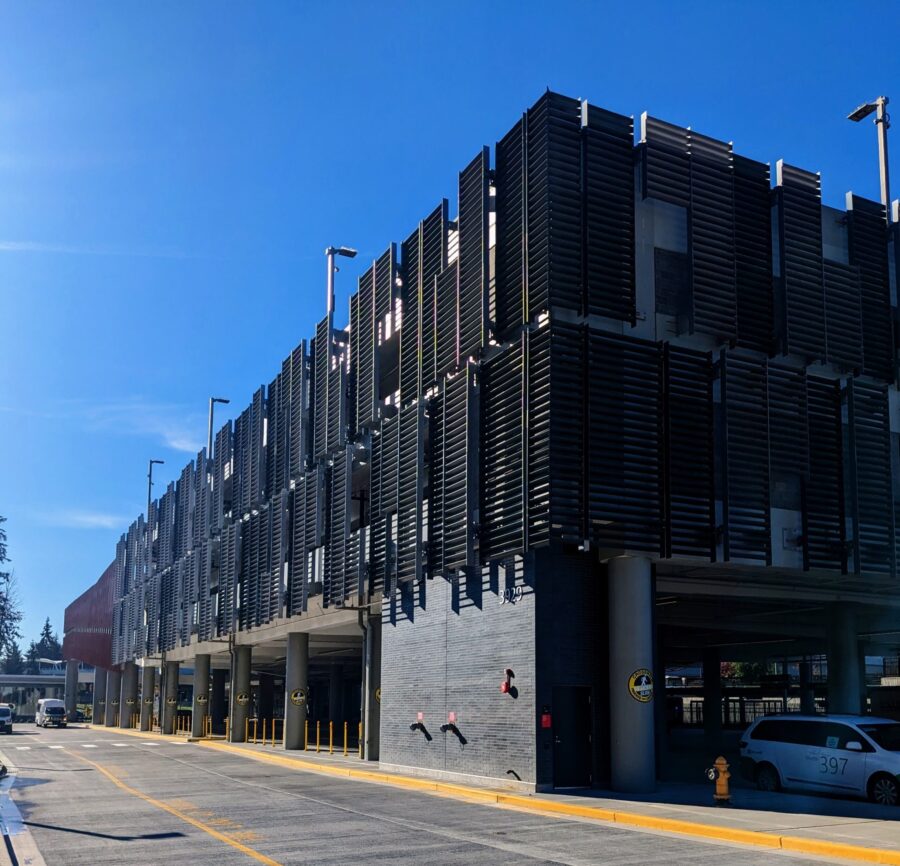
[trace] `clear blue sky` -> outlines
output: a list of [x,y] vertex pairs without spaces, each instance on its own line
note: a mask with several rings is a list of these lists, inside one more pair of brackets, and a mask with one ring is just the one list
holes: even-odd
[[[0,2],[0,503],[25,613],[25,641],[35,638],[45,615],[61,630],[63,607],[95,580],[113,557],[116,539],[144,505],[146,462],[150,456],[166,460],[157,477],[166,484],[205,441],[207,398],[211,393],[231,397],[238,412],[324,312],[324,247],[330,243],[354,245],[362,254],[338,275],[339,315],[361,269],[392,240],[401,241],[442,196],[455,200],[456,174],[484,143],[493,144],[546,87],[637,117],[642,111],[735,142],[736,151],[773,164],[779,158],[822,173],[826,203],[841,204],[846,190],[878,198],[875,134],[870,124],[852,125],[844,116],[860,102],[885,92],[900,103],[900,7],[896,2],[589,2],[168,3]],[[900,194],[900,144],[894,158]]]

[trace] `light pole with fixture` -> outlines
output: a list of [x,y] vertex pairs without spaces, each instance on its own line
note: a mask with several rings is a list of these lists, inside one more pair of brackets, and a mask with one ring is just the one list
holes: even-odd
[[327,259],[327,304],[326,313],[330,318],[334,311],[334,275],[337,269],[334,263],[335,255],[349,258],[353,258],[358,254],[355,249],[343,246],[340,247],[328,246],[325,251]]
[[153,466],[156,464],[164,464],[165,461],[157,459],[150,459],[148,466],[148,484],[147,507],[147,519],[148,535],[150,528],[150,512],[152,497],[152,484]]
[[215,403],[227,404],[230,403],[230,398],[210,397],[209,402],[208,429],[208,437],[206,457],[208,463],[212,463],[213,432],[214,408]]
[[864,103],[848,115],[848,119],[858,123],[873,113],[876,114],[875,121],[878,137],[881,201],[885,208],[886,218],[888,225],[892,221],[889,183],[889,176],[887,138],[887,131],[890,126],[890,117],[886,110],[889,99],[885,96],[879,96],[875,100]]

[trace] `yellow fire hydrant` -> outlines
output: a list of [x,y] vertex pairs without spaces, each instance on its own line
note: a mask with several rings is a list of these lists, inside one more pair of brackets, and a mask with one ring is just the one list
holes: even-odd
[[715,761],[713,766],[707,770],[706,775],[711,781],[715,781],[715,786],[714,800],[717,805],[729,805],[731,800],[729,785],[729,780],[731,777],[729,770],[729,765],[724,756],[720,755]]

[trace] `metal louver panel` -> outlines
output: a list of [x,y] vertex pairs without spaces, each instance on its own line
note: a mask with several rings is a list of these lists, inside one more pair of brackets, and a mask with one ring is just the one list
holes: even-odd
[[768,353],[772,346],[773,322],[773,294],[770,173],[769,166],[734,154],[734,204],[735,274],[738,345]]
[[734,353],[722,353],[722,399],[725,415],[725,524],[724,553],[726,560],[743,559],[771,562],[769,475],[769,444],[766,365],[764,361]]
[[770,493],[770,505],[774,507],[801,510],[809,472],[807,396],[806,370],[793,368],[769,361],[766,379],[768,411]]
[[532,548],[558,541],[580,544],[586,537],[585,510],[585,483],[584,414],[587,374],[585,358],[585,329],[578,325],[549,322],[528,336],[527,412],[528,460],[528,546]]
[[678,555],[715,558],[714,445],[712,391],[712,367],[710,355],[666,344],[664,386],[665,452],[665,519],[664,558]]
[[358,283],[358,291],[353,300],[355,312],[351,334],[352,357],[356,382],[356,427],[362,429],[370,425],[376,416],[377,383],[378,379],[377,366],[374,281],[375,277],[375,269],[374,265],[360,277]]
[[212,501],[210,528],[212,534],[217,535],[223,527],[226,514],[230,511],[231,501],[232,423],[228,421],[218,432],[215,438]]
[[[396,279],[397,275],[396,256],[396,246],[392,243],[388,248],[376,261],[374,267],[374,313],[376,333],[384,327],[384,323],[388,315],[393,313],[394,302],[397,292]],[[381,331],[382,341],[386,338],[382,329]]]
[[[265,389],[262,385],[253,395],[250,411],[250,468],[249,485],[244,486],[245,503],[248,509],[258,505],[262,501],[265,488],[265,464],[263,448],[263,431],[265,415]],[[249,495],[249,501],[245,498]]]
[[287,554],[290,525],[288,521],[289,509],[288,511],[289,496],[286,490],[273,498],[269,506],[269,560],[267,565],[270,577],[267,594],[262,603],[262,622],[268,622],[283,615],[284,607],[284,570]]
[[645,112],[641,117],[641,165],[643,198],[649,197],[688,207],[691,198],[688,130],[651,117]]
[[850,430],[851,488],[851,515],[853,527],[853,545],[855,573],[895,574],[894,522],[891,467],[891,438],[887,387],[868,385],[852,379],[847,386],[848,420]]
[[468,363],[465,369],[446,381],[444,390],[441,480],[443,571],[448,573],[477,565],[472,528],[478,506],[479,487],[478,470],[479,407],[475,366]]
[[307,553],[305,541],[305,476],[301,476],[298,480],[290,498],[291,529],[290,562],[288,577],[288,590],[289,594],[288,611],[290,616],[298,615],[303,612],[304,588],[306,583]]
[[306,341],[302,341],[293,351],[290,357],[290,394],[289,475],[290,479],[297,479],[305,469],[307,460],[309,431],[309,363]]
[[248,407],[235,419],[233,439],[233,457],[231,479],[232,518],[238,519],[249,511],[250,447],[250,434],[251,428],[250,411]]
[[807,377],[807,399],[810,469],[805,512],[804,540],[805,568],[828,569],[846,572],[847,568],[844,521],[843,456],[840,382]]
[[421,257],[421,223],[407,240],[401,244],[401,280],[402,322],[400,334],[400,382],[401,404],[407,404],[418,397],[420,393],[421,313],[421,288],[420,279]]
[[279,493],[287,487],[287,458],[288,436],[286,408],[289,413],[289,399],[284,399],[284,392],[290,389],[284,385],[283,373],[279,373],[269,386],[266,393],[265,412],[266,423],[264,443],[266,488],[265,495],[267,499]]
[[848,371],[860,370],[863,364],[862,308],[860,295],[859,276],[857,269],[834,261],[823,260],[826,307],[826,337],[828,361]]
[[325,455],[327,450],[328,390],[328,380],[331,364],[331,317],[327,316],[316,326],[316,335],[313,349],[314,365],[313,408],[313,458],[317,459]]
[[385,416],[382,421],[380,434],[372,439],[371,493],[371,520],[372,546],[370,566],[373,589],[388,591],[395,577],[394,546],[391,530],[393,518],[398,506],[398,492],[399,414]]
[[174,649],[176,641],[175,631],[176,627],[175,571],[173,566],[169,566],[160,574],[160,651],[166,651]]
[[220,547],[220,565],[218,611],[218,627],[220,636],[236,630],[236,617],[237,589],[240,576],[242,523],[237,521],[226,526],[222,533]]
[[784,351],[803,357],[807,361],[825,360],[826,354],[825,300],[822,245],[820,180],[819,175],[786,165],[781,160],[777,164],[777,187],[780,225],[782,308]]
[[193,485],[194,465],[192,460],[182,471],[176,486],[176,512],[175,555],[176,560],[184,555],[191,549],[193,540],[192,528],[193,516]]
[[581,102],[548,91],[527,113],[526,162],[527,308],[524,319],[529,322],[538,313],[556,306],[579,312],[583,309],[582,247],[583,243],[581,184]]
[[428,525],[427,565],[429,576],[434,577],[441,574],[443,566],[443,537],[444,521],[443,516],[444,424],[444,404],[445,392],[434,396],[429,405],[429,425],[428,474],[429,491],[427,515]]
[[496,201],[495,328],[501,338],[506,337],[525,322],[526,186],[525,119],[523,118],[496,144]]
[[199,641],[209,640],[214,636],[213,631],[211,614],[210,577],[211,573],[212,553],[210,542],[204,541],[195,553],[197,558],[198,565],[197,582],[197,596],[198,610],[197,633]]
[[208,481],[208,472],[210,468],[206,459],[206,449],[204,448],[198,453],[195,463],[195,469],[193,481],[193,494],[194,508],[192,528],[193,546],[197,547],[209,534],[210,528],[210,499],[211,493]]
[[735,275],[735,225],[733,160],[731,144],[689,132],[691,197],[690,202],[690,242],[692,285],[692,327],[694,331],[711,335],[720,341],[735,339],[737,335],[737,305]]
[[588,514],[591,541],[602,549],[659,551],[661,539],[660,505],[661,431],[660,347],[656,344],[590,330],[588,337],[588,368],[590,372],[588,387]]
[[892,381],[894,374],[892,321],[888,261],[887,225],[884,208],[881,204],[848,194],[847,199],[849,231],[850,262],[858,268],[862,314],[863,370],[867,374],[885,381]]
[[458,259],[434,279],[435,310],[436,316],[435,371],[438,377],[455,368],[458,362],[459,330]]
[[158,568],[166,568],[174,562],[175,540],[175,514],[176,496],[174,483],[169,483],[165,494],[159,499],[159,516],[157,546]]
[[348,376],[346,359],[347,345],[336,344],[328,376],[327,431],[327,448],[329,452],[340,449],[346,444],[348,423],[347,410],[347,382]]
[[482,367],[481,480],[481,561],[508,557],[526,550],[526,492],[525,469],[527,464],[524,409],[525,405],[525,350],[524,335]]
[[583,130],[583,162],[586,304],[586,313],[634,323],[635,312],[633,120],[587,104],[586,124]]
[[398,487],[397,577],[400,583],[420,579],[422,575],[422,506],[425,470],[424,461],[424,403],[420,401],[400,409]]
[[445,269],[447,264],[448,222],[448,203],[443,199],[439,206],[421,223],[421,268],[419,277],[421,289],[420,317],[421,353],[420,394],[424,394],[436,379],[437,313],[435,293],[435,277]]
[[350,570],[349,551],[351,507],[352,454],[348,447],[335,454],[329,473],[330,496],[329,503],[328,544],[326,548],[325,575],[323,594],[325,602],[333,606],[341,606],[349,593],[356,589],[356,581],[348,581],[348,574]]
[[459,353],[461,359],[477,356],[486,341],[488,309],[489,241],[489,148],[483,147],[481,151],[459,175],[459,211],[458,215],[459,245]]

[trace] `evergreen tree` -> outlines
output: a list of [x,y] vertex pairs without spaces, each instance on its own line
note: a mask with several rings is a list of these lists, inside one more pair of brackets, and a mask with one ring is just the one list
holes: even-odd
[[53,630],[48,616],[47,617],[41,631],[37,645],[40,657],[48,659],[57,660],[62,659],[62,650],[58,636]]
[[41,656],[37,642],[31,641],[28,648],[26,655],[25,673],[35,675],[40,674],[40,665],[38,660]]
[[21,636],[18,626],[22,618],[15,592],[15,586],[12,574],[3,568],[4,563],[9,562],[7,554],[7,536],[2,524],[6,521],[5,517],[0,516],[0,653],[8,654],[12,643]]
[[12,675],[21,674],[25,673],[25,663],[18,642],[12,641],[3,662],[3,667],[4,673]]

